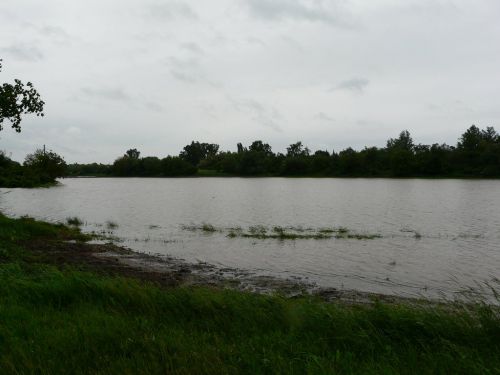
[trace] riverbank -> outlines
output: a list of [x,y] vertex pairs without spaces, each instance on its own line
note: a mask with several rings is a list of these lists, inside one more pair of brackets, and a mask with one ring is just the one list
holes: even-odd
[[154,258],[140,257],[114,245],[85,243],[89,238],[75,229],[24,219],[10,219],[0,215],[0,368],[2,373],[67,373],[69,368],[74,373],[194,373],[198,374],[249,373],[295,373],[406,374],[457,373],[472,374],[497,373],[500,366],[500,319],[496,308],[480,305],[439,305],[400,300],[385,301],[373,295],[370,304],[336,302],[327,303],[314,296],[299,296],[292,298],[274,295],[262,295],[228,289],[211,279],[203,283],[203,273],[170,260],[151,268]]

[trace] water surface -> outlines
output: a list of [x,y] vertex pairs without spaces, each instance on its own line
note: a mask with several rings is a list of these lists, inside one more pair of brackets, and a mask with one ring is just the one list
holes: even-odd
[[[62,179],[62,186],[48,189],[0,189],[0,210],[11,216],[27,215],[54,222],[64,222],[68,216],[77,216],[85,222],[84,231],[112,231],[126,246],[138,251],[156,253],[178,257],[192,262],[203,261],[223,267],[241,268],[260,274],[302,279],[322,286],[408,296],[453,296],[462,291],[485,283],[496,284],[500,275],[500,180],[354,179],[220,178],[175,178],[170,179],[116,178]],[[245,238],[227,238],[227,231],[211,233],[185,230],[185,226],[198,225],[208,223],[217,228],[248,227],[256,225],[304,228],[344,227],[358,233],[380,234],[381,238],[369,240],[345,239],[306,239],[288,240]],[[107,222],[117,223],[118,228],[108,229]]]

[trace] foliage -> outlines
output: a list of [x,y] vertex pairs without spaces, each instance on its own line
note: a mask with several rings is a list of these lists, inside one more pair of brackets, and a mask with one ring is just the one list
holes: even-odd
[[63,158],[51,150],[47,151],[44,149],[38,149],[33,153],[27,155],[24,162],[24,167],[40,176],[41,181],[44,183],[52,182],[57,178],[66,175],[66,168],[67,166]]
[[[35,114],[38,116],[43,116],[44,101],[43,101],[31,82],[24,84],[19,80],[15,78],[14,84],[4,83],[0,86],[0,132],[3,128],[3,124],[5,120],[9,120],[16,132],[21,132],[21,125],[22,115],[27,114]],[[2,61],[0,58],[0,72],[2,68]]]
[[[238,143],[236,152],[224,151],[218,152],[219,145],[195,142],[185,146],[178,159],[192,166],[183,165],[173,156],[162,160],[152,157],[139,159],[137,151],[137,158],[133,158],[128,155],[118,159],[113,166],[109,168],[108,175],[123,176],[178,176],[195,174],[197,168],[204,171],[209,170],[209,174],[203,172],[199,175],[224,176],[303,176],[346,177],[500,177],[500,138],[493,126],[482,130],[473,125],[460,137],[456,146],[435,143],[431,145],[415,144],[410,134],[407,130],[401,132],[398,137],[389,139],[385,148],[369,147],[357,151],[349,147],[337,153],[324,150],[319,150],[313,153],[299,141],[287,147],[286,155],[273,152],[270,145],[260,140],[256,140],[246,147]],[[86,169],[95,170],[97,164],[92,165],[76,165],[71,169],[84,176]],[[162,162],[164,167],[160,168]]]
[[217,144],[201,143],[197,141],[192,141],[190,145],[186,145],[179,155],[181,159],[182,159],[190,163],[196,167],[201,161],[214,156],[217,154],[219,147]]
[[67,170],[67,176],[94,176],[96,177],[109,176],[111,172],[111,166],[104,164],[93,163],[89,164],[80,164],[74,163],[68,165]]
[[55,178],[63,176],[67,174],[66,168],[66,164],[63,159],[59,155],[52,151],[45,152],[39,149],[27,156],[23,166],[7,157],[5,152],[0,152],[0,187],[23,187],[27,188],[43,186],[48,186],[55,183]]
[[168,156],[162,160],[162,176],[171,176],[173,177],[178,176],[189,176],[193,175],[197,172],[197,168],[181,158],[177,157]]

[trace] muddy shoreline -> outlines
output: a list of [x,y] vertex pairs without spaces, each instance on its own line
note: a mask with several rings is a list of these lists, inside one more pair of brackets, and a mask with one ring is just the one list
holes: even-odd
[[286,279],[270,276],[255,275],[251,272],[239,269],[218,267],[204,262],[192,263],[177,258],[136,252],[125,247],[100,241],[81,242],[75,241],[56,241],[34,240],[22,244],[45,262],[59,266],[70,265],[81,269],[108,275],[130,277],[154,283],[164,287],[200,286],[218,288],[229,288],[235,290],[264,294],[277,294],[289,298],[296,298],[304,296],[315,296],[325,301],[361,305],[372,304],[378,301],[389,303],[410,303],[427,304],[446,303],[451,301],[443,301],[413,298],[333,288],[323,288],[303,280]]

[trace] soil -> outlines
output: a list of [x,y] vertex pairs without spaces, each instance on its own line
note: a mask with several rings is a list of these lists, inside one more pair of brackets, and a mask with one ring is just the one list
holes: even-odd
[[190,263],[176,258],[138,253],[126,248],[109,243],[89,243],[83,242],[39,239],[25,242],[21,245],[31,251],[35,259],[62,267],[69,265],[85,270],[107,275],[130,277],[157,284],[162,287],[193,286],[200,286],[220,288],[228,288],[265,294],[279,294],[289,298],[295,298],[306,295],[313,295],[327,301],[338,301],[349,304],[369,304],[379,301],[391,303],[414,302],[418,301],[401,297],[347,290],[340,290],[333,288],[321,288],[301,280],[283,279],[270,276],[260,276],[244,270],[229,268],[219,268],[206,263]]

